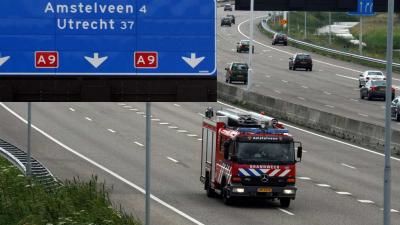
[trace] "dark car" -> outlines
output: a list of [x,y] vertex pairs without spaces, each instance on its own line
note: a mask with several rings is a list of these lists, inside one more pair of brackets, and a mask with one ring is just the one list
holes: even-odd
[[225,16],[231,19],[231,23],[234,24],[235,24],[235,16],[231,14],[229,14]]
[[286,34],[276,33],[273,37],[272,41],[272,45],[281,44],[285,45],[286,47],[287,45],[287,36]]
[[221,20],[221,26],[229,26],[230,28],[231,24],[231,19],[227,17],[223,17]]
[[391,107],[391,115],[392,119],[394,119],[398,121],[400,121],[400,97],[395,98],[392,102]]
[[225,4],[224,7],[224,11],[233,11],[233,8],[231,4]]
[[[238,42],[236,48],[238,53],[245,52],[249,52],[250,41],[248,40],[240,40],[242,41]],[[254,45],[252,45],[252,53],[254,53]]]
[[233,63],[229,63],[225,69],[226,71],[226,80],[224,80],[228,83],[232,83],[233,81],[237,81],[242,82],[245,84],[247,84],[248,78],[248,66],[246,63],[232,62]]
[[303,68],[307,70],[312,71],[312,69],[313,65],[311,56],[308,54],[302,53],[298,53],[294,55],[295,56],[289,58],[289,69],[291,70],[295,70],[298,68]]
[[[368,100],[371,100],[375,98],[380,98],[384,100],[386,99],[386,81],[384,80],[369,80],[360,90],[360,98],[363,99],[364,99],[366,96]],[[392,94],[391,99],[393,100],[395,96],[395,90],[392,86]]]

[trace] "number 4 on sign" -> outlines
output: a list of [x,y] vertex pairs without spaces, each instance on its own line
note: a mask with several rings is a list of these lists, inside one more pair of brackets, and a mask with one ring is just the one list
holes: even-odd
[[147,12],[147,8],[146,5],[143,5],[140,9],[139,11],[143,13],[144,14],[148,13]]

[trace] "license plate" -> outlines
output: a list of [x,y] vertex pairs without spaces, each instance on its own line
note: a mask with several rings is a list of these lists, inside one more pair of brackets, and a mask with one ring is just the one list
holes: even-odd
[[257,192],[268,193],[272,192],[272,188],[259,188],[258,187]]
[[301,62],[301,64],[307,64],[307,62]]

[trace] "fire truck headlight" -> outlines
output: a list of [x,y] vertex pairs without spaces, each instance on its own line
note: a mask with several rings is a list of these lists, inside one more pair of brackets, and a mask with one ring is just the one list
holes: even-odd
[[240,193],[244,193],[245,189],[243,188],[233,188],[233,192]]
[[289,194],[293,194],[296,192],[293,190],[289,189],[285,189],[284,188],[283,193],[289,195]]

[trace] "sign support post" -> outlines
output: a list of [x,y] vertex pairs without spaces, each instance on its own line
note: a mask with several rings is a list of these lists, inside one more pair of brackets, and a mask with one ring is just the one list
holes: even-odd
[[253,71],[252,66],[252,56],[253,52],[252,50],[254,45],[253,41],[254,37],[254,0],[251,0],[251,3],[250,8],[251,6],[250,13],[250,38],[249,43],[250,41],[249,47],[249,51],[248,67],[249,65],[248,72],[248,78],[246,90],[249,91],[250,91],[252,84],[252,75]]
[[394,5],[394,0],[389,0],[388,4],[387,33],[387,67],[386,65],[387,73],[386,100],[385,113],[385,142],[384,149],[385,155],[384,178],[384,225],[391,225],[391,162],[391,131],[391,107],[392,85],[392,74],[393,52],[393,27]]
[[151,194],[150,190],[151,178],[151,104],[150,102],[146,102],[146,168],[145,195],[145,225],[150,225],[150,206]]
[[28,115],[27,122],[28,127],[27,142],[27,160],[26,175],[29,177],[33,176],[32,175],[31,157],[31,102],[28,102]]

